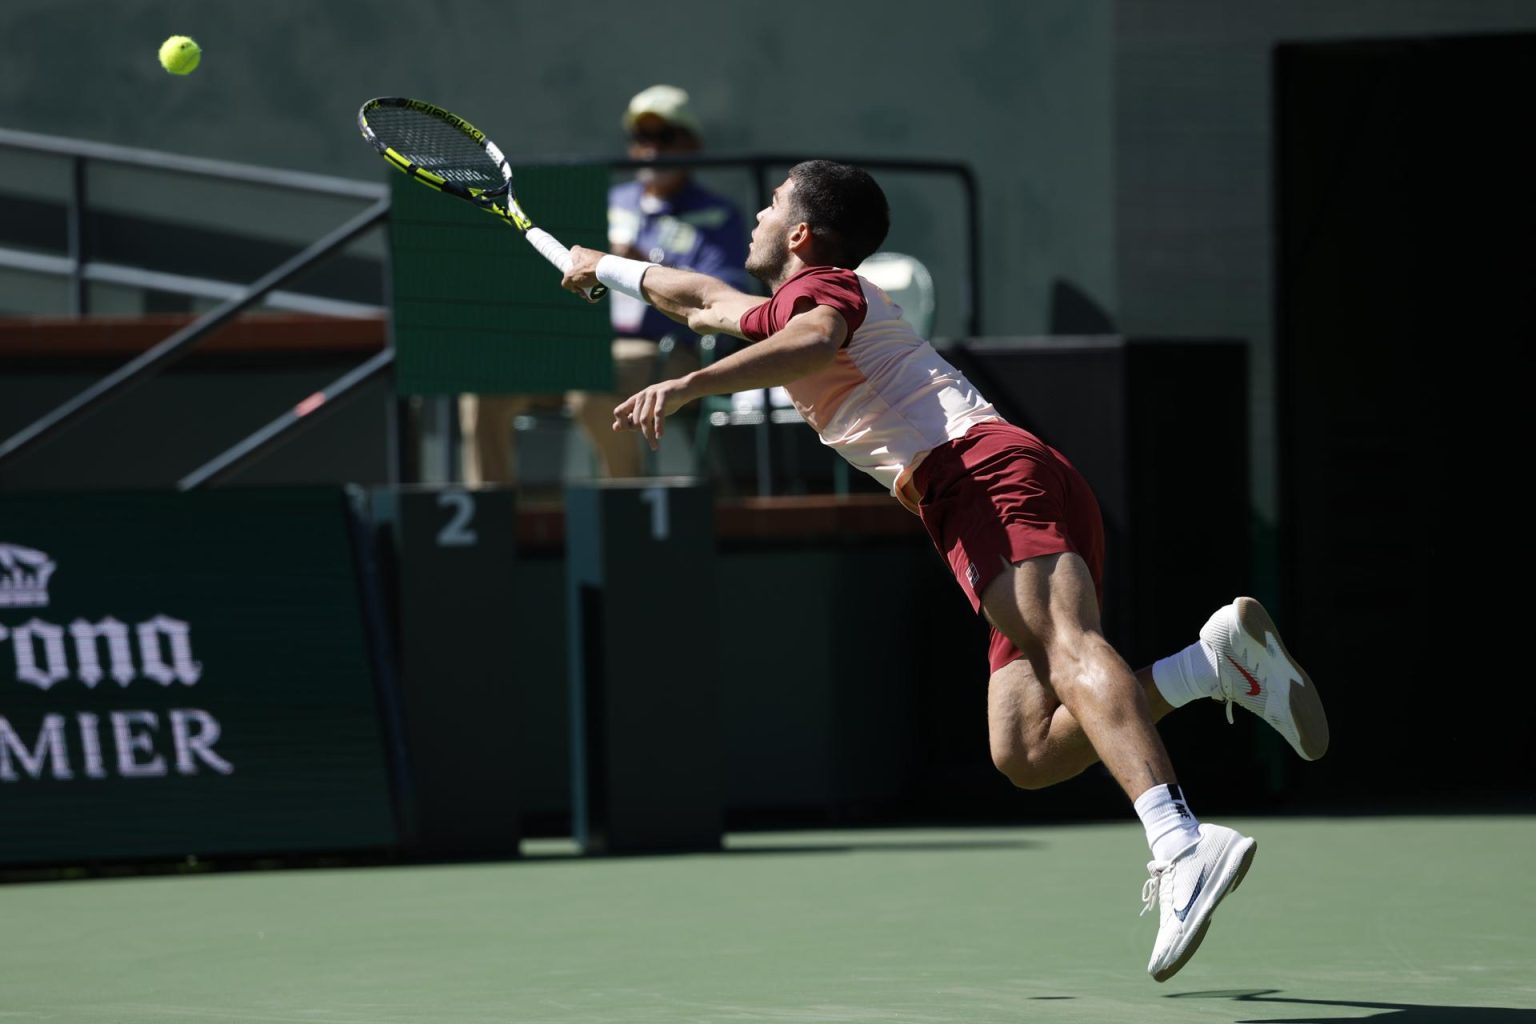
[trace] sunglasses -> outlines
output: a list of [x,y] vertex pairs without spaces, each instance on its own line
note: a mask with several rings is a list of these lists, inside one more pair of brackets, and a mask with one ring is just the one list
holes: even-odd
[[682,130],[670,125],[665,125],[657,128],[631,132],[630,136],[631,140],[642,145],[661,146],[671,145],[679,140],[683,134]]

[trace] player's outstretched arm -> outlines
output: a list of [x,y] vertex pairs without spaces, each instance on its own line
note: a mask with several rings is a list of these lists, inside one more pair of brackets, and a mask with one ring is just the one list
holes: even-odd
[[697,334],[723,333],[744,339],[740,326],[741,317],[749,310],[763,303],[766,299],[740,291],[727,283],[706,274],[661,266],[653,266],[644,274],[642,285],[645,299],[668,316],[685,323]]
[[770,337],[682,377],[653,384],[620,403],[614,410],[613,430],[640,430],[654,451],[664,431],[664,420],[684,405],[703,396],[786,384],[821,369],[834,359],[847,333],[843,317],[829,306],[817,306],[796,316],[782,329]]
[[[637,272],[634,282],[603,282],[622,291],[640,290],[638,296],[671,318],[686,324],[697,334],[725,333],[741,339],[740,319],[745,312],[767,300],[738,290],[726,283],[706,274],[631,261],[621,261]],[[598,264],[607,253],[577,246],[571,248],[571,267],[562,280],[562,286],[571,291],[584,292],[598,282]]]

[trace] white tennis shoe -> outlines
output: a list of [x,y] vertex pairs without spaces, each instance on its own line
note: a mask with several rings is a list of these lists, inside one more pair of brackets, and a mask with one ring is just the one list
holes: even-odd
[[1170,860],[1148,862],[1149,877],[1142,889],[1143,915],[1157,905],[1161,908],[1159,928],[1147,972],[1160,983],[1177,973],[1198,949],[1209,927],[1214,910],[1227,893],[1238,887],[1249,869],[1257,849],[1257,841],[1220,825],[1200,824],[1200,839]]
[[1225,702],[1228,721],[1233,721],[1233,703],[1246,708],[1276,729],[1304,760],[1315,760],[1323,756],[1329,746],[1329,728],[1323,706],[1311,679],[1289,655],[1269,614],[1255,598],[1239,597],[1213,614],[1200,632],[1201,639],[1213,650],[1217,664],[1221,692],[1214,699]]

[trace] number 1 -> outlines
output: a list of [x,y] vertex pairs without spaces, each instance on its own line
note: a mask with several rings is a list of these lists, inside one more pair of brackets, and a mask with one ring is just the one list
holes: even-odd
[[639,492],[641,501],[651,505],[651,533],[654,540],[663,541],[669,538],[669,526],[668,489],[658,486],[651,486]]

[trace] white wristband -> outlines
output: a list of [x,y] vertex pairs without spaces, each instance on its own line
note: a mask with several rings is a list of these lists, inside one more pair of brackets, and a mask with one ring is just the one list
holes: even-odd
[[613,290],[645,302],[641,287],[641,282],[646,271],[657,264],[620,257],[612,254],[607,254],[600,258],[595,270],[598,280]]

